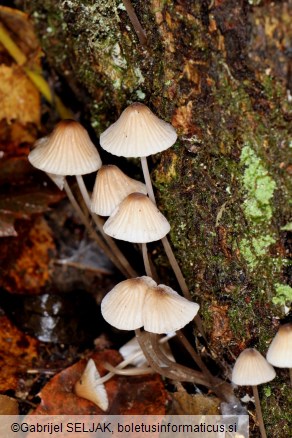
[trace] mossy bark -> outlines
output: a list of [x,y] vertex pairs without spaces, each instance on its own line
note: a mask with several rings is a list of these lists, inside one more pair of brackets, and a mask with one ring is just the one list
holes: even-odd
[[[32,16],[49,63],[70,85],[97,134],[114,121],[125,106],[133,101],[143,101],[158,115],[178,128],[179,139],[174,147],[152,160],[152,174],[161,208],[171,223],[171,240],[194,299],[200,303],[202,316],[210,341],[210,348],[223,370],[228,368],[243,348],[255,345],[264,355],[277,327],[279,317],[284,317],[283,304],[291,304],[292,290],[286,285],[289,279],[287,236],[291,227],[289,216],[291,189],[291,121],[292,115],[291,2],[219,0],[212,1],[154,0],[132,2],[147,36],[147,46],[141,46],[121,1],[113,0],[62,0],[33,0],[24,2]],[[284,372],[271,384],[273,398],[265,388],[261,394],[264,399],[264,415],[270,436],[287,437],[292,426],[287,416],[280,414],[278,407],[287,412],[291,398],[287,387],[289,376]]]

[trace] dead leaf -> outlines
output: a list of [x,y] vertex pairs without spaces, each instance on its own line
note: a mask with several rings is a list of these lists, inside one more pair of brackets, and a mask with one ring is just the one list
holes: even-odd
[[0,81],[1,85],[0,92],[0,100],[1,104],[0,109],[0,120],[4,119],[10,124],[12,120],[16,120],[20,123],[25,125],[29,123],[32,123],[38,126],[40,122],[40,96],[38,91],[24,72],[18,65],[7,66],[3,64],[0,67]]
[[[141,415],[164,415],[167,397],[161,377],[155,373],[154,375],[137,377],[128,377],[116,376],[104,384],[108,394],[109,406],[108,414],[117,415],[128,415],[132,414]],[[77,396],[74,392],[74,386],[82,374],[88,361],[84,359],[58,374],[44,387],[39,395],[42,400],[40,406],[31,414],[36,415],[57,415],[61,414],[66,415],[100,415],[104,412],[93,403]],[[94,352],[91,357],[94,361],[101,377],[107,372],[103,367],[103,363],[107,362],[115,366],[123,359],[118,352],[114,350],[105,350],[100,352]]]
[[49,208],[48,205],[56,202],[63,198],[62,192],[54,192],[42,191],[38,188],[25,193],[18,194],[4,195],[0,196],[0,212],[5,213],[12,214],[16,218],[21,218],[28,219],[30,215],[38,213],[42,213],[50,209]]
[[21,332],[14,326],[12,324],[7,317],[1,315],[0,320],[0,367],[1,371],[0,376],[0,392],[4,392],[10,390],[17,390],[19,385],[19,377],[21,373],[25,373],[27,368],[31,367],[33,362],[37,357],[37,351],[38,341],[28,336]]
[[39,43],[35,34],[34,28],[28,14],[25,13],[17,9],[4,6],[0,6],[0,16],[1,20],[9,31],[13,34],[13,38],[15,43],[19,46],[24,53],[29,56],[39,50]]
[[51,256],[50,253],[55,251],[55,246],[51,230],[44,218],[40,216],[36,218],[25,239],[18,242],[21,246],[21,250],[19,255],[9,254],[9,242],[8,245],[8,256],[10,256],[9,266],[6,259],[6,266],[5,273],[0,281],[0,284],[7,290],[14,293],[38,293],[50,279],[50,273],[49,264]]

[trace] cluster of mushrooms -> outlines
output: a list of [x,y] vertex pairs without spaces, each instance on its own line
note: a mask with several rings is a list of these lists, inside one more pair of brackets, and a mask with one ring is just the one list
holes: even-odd
[[[184,336],[180,330],[193,319],[204,337],[204,333],[198,312],[199,305],[191,301],[191,297],[183,275],[170,246],[167,236],[171,225],[157,208],[147,162],[147,156],[164,151],[175,143],[177,135],[173,127],[153,114],[148,107],[140,103],[134,103],[123,111],[119,119],[100,135],[100,145],[108,152],[117,156],[140,158],[144,177],[145,184],[128,177],[116,165],[102,165],[100,157],[86,130],[75,120],[62,120],[50,135],[37,141],[28,158],[33,166],[46,172],[60,188],[65,190],[69,199],[90,235],[125,277],[126,279],[114,287],[104,298],[101,304],[102,315],[106,321],[118,329],[127,330],[135,330],[136,340],[146,359],[150,367],[144,372],[157,371],[162,375],[178,381],[187,381],[208,386],[224,401],[236,403],[231,385],[212,375],[196,351]],[[233,369],[232,381],[239,385],[256,385],[272,379],[275,375],[273,369],[255,349],[248,349],[241,353]],[[95,402],[105,411],[108,407],[103,382],[110,376],[117,372],[136,359],[137,351],[113,370],[108,364],[109,376],[101,379],[91,359],[88,363],[81,381],[76,384],[76,393]],[[147,252],[147,242],[161,241],[180,287],[182,295],[165,285],[157,283],[156,274]],[[196,363],[199,371],[177,364],[163,349],[160,335],[175,332]],[[269,362],[277,366],[282,366],[278,360],[281,355],[277,349],[280,344],[286,358],[285,366],[292,367],[292,324],[287,324],[288,328],[283,326],[270,347],[268,358]],[[113,239],[140,244],[146,275],[139,277]],[[92,219],[91,221],[76,200],[65,177],[74,175],[79,188]],[[82,175],[98,171],[91,197],[88,192]],[[262,436],[265,436],[261,414],[258,412]],[[256,372],[260,374],[249,382],[247,375],[255,376]],[[93,388],[99,394],[91,396]],[[259,403],[255,392],[255,400],[258,409]],[[284,331],[288,340],[284,341]]]

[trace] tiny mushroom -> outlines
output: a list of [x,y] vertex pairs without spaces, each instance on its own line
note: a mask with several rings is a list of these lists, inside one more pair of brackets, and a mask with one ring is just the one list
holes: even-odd
[[199,307],[197,303],[187,300],[171,288],[165,285],[161,284],[160,285],[149,287],[146,294],[143,309],[143,324],[146,331],[159,334],[167,333],[176,331],[182,328],[191,321],[192,321],[197,314]]
[[103,383],[99,383],[100,375],[93,360],[89,358],[89,360],[80,379],[76,383],[74,388],[76,395],[85,399],[91,401],[98,406],[101,410],[106,411],[109,405],[107,393]]
[[104,165],[99,170],[97,174],[92,195],[91,204],[91,210],[95,213],[102,216],[110,216],[116,207],[131,193],[136,192],[147,194],[147,190],[145,184],[129,177],[122,172],[116,165]]
[[232,382],[241,386],[252,386],[255,401],[256,411],[262,438],[266,438],[266,433],[264,424],[262,414],[257,385],[273,380],[276,375],[275,370],[257,350],[253,348],[248,348],[241,352],[235,363],[232,374]]
[[126,280],[120,283],[109,292],[102,301],[101,306],[101,311],[103,316],[106,321],[118,329],[133,330],[144,326],[144,330],[154,333],[159,334],[172,332],[181,329],[195,317],[199,309],[199,305],[186,299],[170,288],[164,285],[157,285],[155,281],[149,277],[145,276],[140,278]]
[[292,323],[287,323],[282,325],[281,325],[278,331],[269,347],[266,357],[268,362],[272,365],[276,367],[283,368],[289,368],[290,378],[290,383],[292,387]]
[[132,193],[125,198],[121,203],[113,212],[104,225],[104,231],[109,235],[118,239],[135,243],[145,243],[158,240],[165,236],[170,230],[170,226],[167,220],[157,208],[153,202],[145,195],[140,193]]
[[118,120],[103,132],[100,137],[100,144],[106,151],[114,155],[126,157],[144,157],[164,151],[174,144],[177,138],[176,132],[172,125],[160,119],[145,105],[141,103],[135,102],[129,106],[123,111]]
[[134,278],[123,281],[117,284],[103,299],[101,303],[101,313],[106,321],[113,326],[121,330],[134,330],[143,326],[143,319],[142,315],[145,295],[149,286],[157,284],[150,277],[144,276],[142,277]]
[[100,168],[102,163],[96,147],[92,143],[86,130],[81,124],[73,120],[63,120],[56,125],[52,133],[47,137],[38,141],[35,148],[29,153],[28,158],[33,166],[43,171],[57,175],[81,175],[93,172]]

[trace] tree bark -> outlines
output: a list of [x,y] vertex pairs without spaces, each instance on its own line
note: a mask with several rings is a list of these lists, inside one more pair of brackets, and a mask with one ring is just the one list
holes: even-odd
[[[287,287],[289,279],[287,235],[291,230],[289,198],[291,194],[291,132],[289,136],[292,114],[292,97],[291,23],[292,1],[272,2],[268,0],[193,0],[136,0],[131,3],[146,33],[147,45],[141,45],[122,3],[114,0],[91,1],[87,0],[34,0],[23,3],[32,16],[49,63],[70,86],[98,135],[133,101],[141,101],[148,105],[157,115],[173,124],[180,135],[176,145],[152,160],[152,175],[161,209],[171,223],[171,241],[195,301],[200,303],[201,313],[210,342],[209,349],[228,379],[230,366],[243,348],[254,346],[264,354],[276,330],[278,317],[284,317],[283,303],[291,305],[292,289]],[[290,420],[280,413],[289,411],[289,375],[281,372],[281,387],[271,382],[272,392],[269,397],[262,392],[265,421],[273,436],[288,436]],[[276,295],[281,305],[275,305],[273,299]],[[280,419],[281,429],[275,430]],[[288,298],[280,298],[283,292]]]

